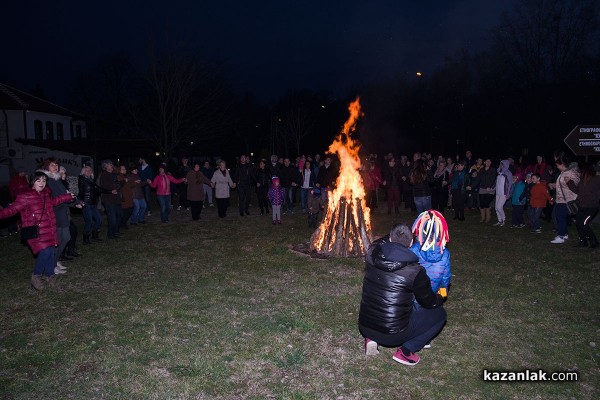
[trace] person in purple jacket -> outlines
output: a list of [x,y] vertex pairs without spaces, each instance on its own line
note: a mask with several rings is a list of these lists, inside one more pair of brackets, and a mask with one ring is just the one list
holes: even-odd
[[272,185],[269,189],[267,193],[267,197],[272,207],[273,225],[277,224],[281,224],[281,207],[284,203],[285,197],[285,191],[280,185],[280,179],[277,177],[272,177]]

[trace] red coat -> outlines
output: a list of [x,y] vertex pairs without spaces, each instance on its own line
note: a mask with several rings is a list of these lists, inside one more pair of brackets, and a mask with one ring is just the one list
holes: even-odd
[[153,189],[157,189],[157,195],[171,195],[170,186],[170,182],[177,184],[184,182],[183,178],[178,179],[169,174],[160,174],[155,177],[153,181],[149,182],[149,186],[153,188]]
[[[35,255],[47,247],[58,245],[58,241],[55,217],[53,207],[72,200],[71,194],[64,194],[51,199],[51,190],[47,187],[40,193],[31,188],[24,190],[17,196],[16,200],[4,209],[0,210],[0,219],[9,217],[19,213],[21,214],[22,224],[25,227],[39,224],[39,237],[27,241]],[[45,209],[44,206],[44,197],[45,199]]]

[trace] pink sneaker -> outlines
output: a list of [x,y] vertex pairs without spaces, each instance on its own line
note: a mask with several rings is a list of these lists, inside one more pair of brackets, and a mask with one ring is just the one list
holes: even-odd
[[402,364],[412,366],[416,365],[420,360],[420,356],[419,355],[415,353],[411,353],[408,355],[404,355],[404,354],[401,348],[398,348],[393,357],[393,360]]
[[367,356],[371,355],[375,355],[379,354],[378,345],[378,343],[368,338],[365,338],[365,353]]

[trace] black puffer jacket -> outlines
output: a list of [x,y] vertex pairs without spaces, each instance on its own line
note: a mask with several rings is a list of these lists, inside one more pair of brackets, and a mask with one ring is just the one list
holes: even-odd
[[394,335],[402,332],[408,326],[415,298],[422,307],[429,308],[434,308],[442,305],[443,301],[442,297],[432,291],[430,281],[424,268],[418,264],[418,257],[404,246],[398,243],[389,242],[389,237],[384,237],[372,243],[368,250],[366,257],[366,267],[359,316],[359,326],[377,331],[387,335]]
[[97,185],[93,180],[88,178],[81,174],[78,179],[78,198],[83,201],[87,205],[97,205],[100,193],[111,193],[112,190],[104,189]]

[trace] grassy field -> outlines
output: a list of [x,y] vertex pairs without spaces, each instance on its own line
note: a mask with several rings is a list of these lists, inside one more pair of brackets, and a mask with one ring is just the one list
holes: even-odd
[[[554,237],[546,224],[542,235],[531,234],[527,229],[500,228],[479,224],[477,215],[469,213],[465,222],[450,221],[454,288],[446,305],[450,321],[431,349],[422,350],[420,364],[411,368],[392,361],[393,349],[383,349],[379,355],[367,358],[363,353],[363,341],[356,327],[364,264],[361,259],[312,260],[288,251],[289,245],[308,241],[309,233],[304,215],[284,216],[282,226],[272,226],[270,216],[239,217],[233,208],[227,218],[219,221],[213,208],[206,210],[199,222],[188,221],[188,213],[175,211],[171,224],[152,223],[130,228],[122,239],[79,248],[85,256],[68,264],[68,274],[61,276],[59,289],[35,293],[28,288],[33,262],[30,251],[14,236],[0,240],[0,399],[441,399],[597,399],[600,376],[600,251],[573,248],[574,239],[562,246],[548,243]],[[482,371],[540,369],[547,371],[579,371],[579,382],[509,383],[483,382]],[[382,236],[395,221],[411,222],[414,216],[404,211],[399,218],[378,212],[373,215],[374,236]]]

